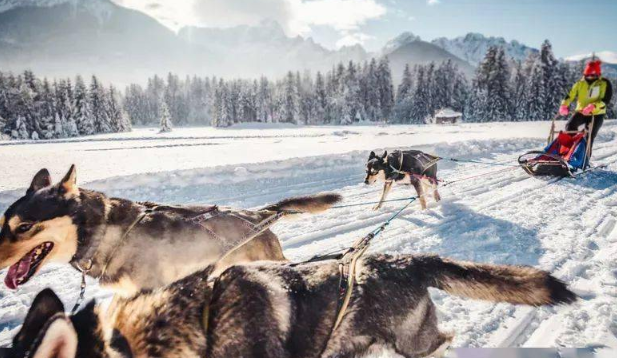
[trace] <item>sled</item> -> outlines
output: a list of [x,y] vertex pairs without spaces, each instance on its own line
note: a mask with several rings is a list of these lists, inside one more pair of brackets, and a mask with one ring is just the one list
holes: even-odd
[[529,174],[533,176],[551,176],[564,177],[568,176],[573,177],[576,172],[584,170],[588,166],[589,154],[591,150],[591,134],[594,122],[594,117],[589,126],[581,131],[555,131],[555,121],[557,117],[554,117],[546,148],[542,151],[530,151],[518,157],[518,164]]

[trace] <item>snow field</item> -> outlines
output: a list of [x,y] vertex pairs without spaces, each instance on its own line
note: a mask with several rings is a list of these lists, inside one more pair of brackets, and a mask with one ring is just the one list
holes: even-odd
[[[582,298],[572,306],[539,309],[466,300],[433,290],[432,295],[439,309],[442,329],[456,332],[454,347],[586,347],[601,344],[617,349],[617,213],[617,125],[607,120],[597,140],[593,162],[608,164],[607,170],[596,170],[576,179],[551,180],[528,177],[521,169],[444,161],[439,163],[439,177],[447,181],[483,174],[488,174],[439,188],[443,201],[437,204],[429,198],[429,209],[421,212],[418,204],[412,204],[372,245],[370,251],[393,253],[435,253],[459,259],[485,262],[532,265],[550,271],[568,283]],[[446,127],[414,126],[284,129],[200,131],[196,137],[221,137],[221,145],[197,149],[187,145],[193,142],[206,143],[215,139],[186,139],[176,130],[161,139],[143,139],[149,132],[93,137],[80,142],[12,145],[0,142],[10,153],[21,153],[21,163],[7,162],[7,153],[0,151],[0,166],[5,169],[0,191],[0,211],[22,194],[33,173],[41,167],[48,166],[57,179],[67,168],[69,159],[78,163],[78,174],[85,187],[136,200],[183,203],[212,203],[248,207],[258,207],[285,197],[327,191],[337,191],[345,197],[344,204],[377,201],[381,185],[367,186],[362,183],[366,158],[370,149],[411,147],[446,157],[515,163],[517,154],[544,146],[548,123],[513,123]],[[323,214],[282,221],[274,226],[289,259],[300,260],[345,247],[380,224],[406,202],[390,202],[379,211],[371,211],[371,205],[329,210]],[[9,344],[36,293],[46,286],[53,287],[70,309],[79,293],[79,274],[69,267],[47,267],[16,293],[0,287],[0,344]],[[152,165],[142,158],[144,151],[136,146],[181,145],[156,149]],[[86,298],[109,298],[109,293],[99,289],[90,279]],[[394,187],[389,199],[416,195],[410,187]],[[117,144],[118,155],[92,155]],[[197,168],[199,157],[212,160]],[[379,357],[392,357],[391,353],[379,353]],[[243,147],[241,155],[233,153]]]

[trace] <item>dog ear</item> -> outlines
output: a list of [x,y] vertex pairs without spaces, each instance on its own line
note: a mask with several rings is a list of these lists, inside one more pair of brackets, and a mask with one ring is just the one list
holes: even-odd
[[21,353],[30,352],[31,356],[35,358],[49,357],[70,358],[75,356],[77,348],[77,334],[70,321],[65,315],[63,304],[51,289],[45,289],[38,294],[34,300],[21,329],[13,340],[13,352],[15,356],[22,356]]
[[76,356],[78,343],[78,338],[77,333],[68,318],[64,317],[60,318],[57,318],[51,323],[43,334],[40,344],[35,348],[33,358],[45,358],[49,357],[60,358],[73,358]]
[[26,193],[27,194],[29,194],[35,192],[40,189],[44,188],[51,185],[51,177],[49,171],[46,169],[41,169],[33,178],[33,179]]
[[386,159],[388,154],[387,150],[385,151],[384,152],[382,156],[382,159]]
[[76,168],[73,163],[65,176],[60,183],[60,187],[67,196],[79,196],[79,190],[77,185],[76,176]]
[[373,151],[372,150],[369,156],[369,160],[370,160],[376,157],[376,153]]

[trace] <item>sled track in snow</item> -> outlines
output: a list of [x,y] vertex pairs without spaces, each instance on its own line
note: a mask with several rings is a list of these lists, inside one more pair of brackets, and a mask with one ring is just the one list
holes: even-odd
[[[562,188],[577,185],[575,181],[587,181],[598,173],[593,171],[575,179],[566,178],[562,180],[554,178],[540,179],[530,177],[522,171],[512,170],[480,182],[459,183],[443,190],[442,195],[446,202],[470,201],[469,210],[480,213],[490,213],[491,209],[504,205],[524,206],[527,201],[543,201],[543,190],[557,183]],[[500,347],[525,346],[532,337],[531,345],[535,341],[554,325],[558,315],[564,315],[552,308],[539,309],[524,307],[514,308],[514,314],[509,317],[494,316],[494,325],[496,329],[492,332],[484,332],[489,346]],[[302,235],[291,237],[283,242],[285,250],[299,249],[306,244],[330,239],[338,235],[353,236],[367,232],[382,223],[399,204],[391,202],[379,212],[363,215],[361,220],[350,222],[342,219],[326,229],[303,231]],[[559,260],[553,262],[551,270],[559,277],[568,281],[563,272],[563,266],[573,257],[577,257],[582,262],[594,255],[593,242],[595,236],[607,236],[614,233],[617,221],[610,211],[591,228],[586,229],[578,245],[572,247],[566,252],[561,252]],[[599,205],[603,205],[603,201],[614,200],[617,187],[606,193],[591,195],[588,201],[581,203],[583,212]],[[617,161],[617,151],[604,149],[604,145],[597,145],[595,159],[609,166],[613,166]],[[396,228],[390,228],[374,244],[373,250],[380,251],[384,246],[387,250],[390,236],[398,237],[403,234]],[[377,200],[381,187],[374,191],[362,193],[357,196],[345,196],[350,203]],[[432,215],[419,211],[416,206],[403,211],[402,220],[416,219]],[[440,217],[439,225],[454,224],[461,217],[454,215]],[[402,197],[406,194],[414,195],[413,190],[406,188],[393,190],[393,195],[389,198]],[[464,165],[459,164],[447,174],[452,175],[462,168],[481,167],[472,164]],[[423,237],[432,228],[418,228],[419,232],[414,237]],[[345,247],[353,240],[345,240],[329,248]],[[477,194],[492,197],[488,200],[472,200]],[[370,207],[358,209],[366,213]],[[343,192],[354,187],[342,187]],[[552,204],[550,200],[545,200],[547,205]]]

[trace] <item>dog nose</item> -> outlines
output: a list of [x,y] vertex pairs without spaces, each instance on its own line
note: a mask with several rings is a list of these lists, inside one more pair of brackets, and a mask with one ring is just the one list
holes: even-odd
[[366,184],[370,184],[369,183],[368,179],[365,179],[364,183]]

